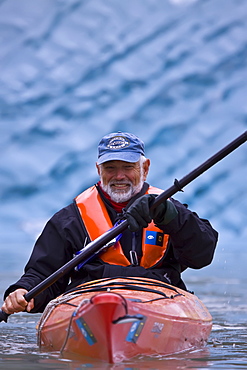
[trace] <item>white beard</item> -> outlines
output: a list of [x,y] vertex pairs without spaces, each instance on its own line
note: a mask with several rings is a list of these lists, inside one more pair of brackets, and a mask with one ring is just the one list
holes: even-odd
[[[139,192],[141,191],[144,182],[143,177],[142,175],[139,184],[135,185],[135,186],[129,181],[130,182],[122,181],[111,181],[106,185],[104,185],[101,180],[101,186],[103,190],[107,193],[114,202],[119,203],[125,202],[129,200],[135,195]],[[126,191],[114,191],[111,187],[112,184],[124,184],[122,183],[130,185],[128,190]]]

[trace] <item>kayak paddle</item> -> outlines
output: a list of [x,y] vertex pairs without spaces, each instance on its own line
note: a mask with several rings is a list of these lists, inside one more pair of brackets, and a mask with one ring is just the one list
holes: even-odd
[[[123,220],[120,224],[109,230],[88,244],[72,259],[25,294],[25,298],[28,302],[49,287],[67,273],[78,265],[89,260],[103,249],[107,248],[107,243],[110,247],[110,242],[126,229],[128,226],[128,220]],[[180,180],[175,179],[174,184],[155,198],[151,208],[153,209],[179,191],[181,191],[187,185],[203,173],[247,141],[247,131],[246,131],[203,163]],[[0,309],[0,322],[4,320],[6,323],[9,315]]]

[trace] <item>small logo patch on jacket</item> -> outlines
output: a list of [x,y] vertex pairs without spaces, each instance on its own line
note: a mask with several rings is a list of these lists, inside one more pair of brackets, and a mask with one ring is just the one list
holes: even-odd
[[147,244],[161,246],[163,246],[163,242],[164,234],[159,232],[153,231],[148,231],[148,230],[146,231],[145,244]]

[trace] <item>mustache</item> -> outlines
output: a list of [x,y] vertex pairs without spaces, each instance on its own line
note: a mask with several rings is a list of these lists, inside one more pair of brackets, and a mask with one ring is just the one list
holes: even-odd
[[114,184],[119,185],[123,184],[132,185],[132,182],[127,180],[128,181],[116,181],[112,180],[110,181],[109,181],[108,185],[111,186],[112,185],[116,185]]

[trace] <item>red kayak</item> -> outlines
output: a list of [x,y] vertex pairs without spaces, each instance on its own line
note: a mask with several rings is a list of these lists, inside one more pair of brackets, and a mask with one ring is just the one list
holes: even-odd
[[212,318],[205,306],[195,295],[167,284],[152,279],[136,278],[110,278],[98,280],[80,285],[74,290],[59,297],[48,304],[38,324],[38,343],[41,348],[50,351],[58,351],[65,356],[72,355],[87,356],[105,361],[109,363],[115,363],[130,359],[138,355],[168,355],[204,346],[211,331],[212,323]]

